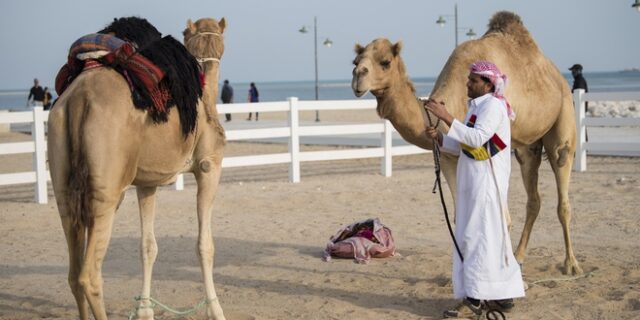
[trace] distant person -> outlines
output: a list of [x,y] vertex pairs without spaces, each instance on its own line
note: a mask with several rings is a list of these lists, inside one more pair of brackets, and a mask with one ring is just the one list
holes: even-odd
[[[251,103],[259,102],[259,93],[256,87],[254,82],[251,82],[249,91],[248,96],[248,101]],[[250,121],[252,117],[252,113],[250,111],[247,120]],[[256,121],[258,121],[258,116],[259,116],[258,112],[255,112],[256,117],[255,118]]]
[[27,105],[38,106],[43,106],[44,104],[44,98],[45,94],[43,88],[39,85],[39,81],[36,77],[33,81],[34,83],[33,87],[30,90],[28,97]]
[[[228,80],[226,78],[224,81],[221,94],[221,99],[223,103],[224,104],[233,103],[233,89],[230,85]],[[231,121],[232,118],[230,113],[226,113],[225,115],[226,121],[227,122]]]
[[[586,91],[584,92],[589,92],[586,79],[584,78],[582,74],[583,66],[580,64],[575,64],[570,68],[569,69],[574,79],[573,85],[572,88],[572,93],[577,89],[583,89]],[[588,102],[586,102],[585,105],[585,113],[587,112],[588,108]]]
[[[588,93],[588,88],[586,80],[582,74],[583,66],[580,64],[575,64],[569,69],[574,79],[572,89],[572,93],[577,89],[584,89]],[[588,101],[585,101],[585,115],[588,110]],[[588,135],[585,128],[585,140],[588,141]]]
[[49,91],[48,87],[45,87],[44,90],[44,97],[43,102],[44,110],[49,110],[51,107],[53,101],[52,100],[53,97]]

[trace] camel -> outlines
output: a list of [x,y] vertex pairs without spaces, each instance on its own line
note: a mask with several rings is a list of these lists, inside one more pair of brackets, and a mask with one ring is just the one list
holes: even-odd
[[[154,315],[150,302],[152,270],[158,250],[154,233],[156,187],[173,183],[179,173],[192,172],[197,183],[197,211],[199,230],[197,249],[206,292],[206,312],[209,319],[225,320],[224,314],[216,294],[212,277],[214,250],[211,225],[213,203],[221,173],[225,133],[218,120],[216,106],[220,60],[224,51],[223,34],[227,21],[205,18],[194,22],[189,19],[184,35],[184,46],[177,42],[193,64],[196,86],[204,95],[193,98],[197,113],[192,130],[185,130],[182,118],[189,118],[174,106],[163,121],[155,121],[149,111],[135,108],[128,80],[112,68],[100,67],[83,71],[71,82],[52,109],[48,121],[48,156],[54,192],[69,251],[69,266],[68,280],[79,311],[80,319],[90,319],[89,308],[95,319],[108,319],[103,297],[102,266],[110,240],[115,213],[129,185],[136,187],[141,223],[141,251],[143,282],[137,313],[137,319],[153,319]],[[203,71],[205,87],[199,88],[198,67]]]
[[[520,166],[527,197],[526,220],[515,255],[519,263],[524,263],[527,246],[534,223],[540,211],[540,196],[538,190],[538,172],[544,149],[555,176],[558,196],[557,214],[563,229],[565,248],[564,274],[582,274],[581,270],[573,252],[569,227],[571,213],[568,192],[570,177],[576,144],[576,128],[571,94],[568,84],[554,64],[544,56],[518,15],[505,11],[496,13],[490,20],[487,31],[480,39],[467,41],[455,48],[439,75],[429,98],[445,102],[448,110],[453,116],[462,121],[467,111],[466,81],[471,63],[480,60],[492,61],[509,77],[505,95],[518,116],[512,124],[512,147]],[[424,132],[427,125],[435,126],[435,117],[425,112],[422,103],[416,99],[415,90],[406,73],[405,66],[400,56],[401,42],[393,44],[385,38],[378,38],[364,47],[356,45],[352,84],[353,93],[359,98],[369,91],[376,97],[378,116],[389,120],[405,140],[424,149],[433,150],[432,139]],[[442,153],[441,170],[455,199],[457,157]],[[449,129],[441,122],[437,128],[444,133]],[[429,123],[429,117],[434,119],[434,123]]]

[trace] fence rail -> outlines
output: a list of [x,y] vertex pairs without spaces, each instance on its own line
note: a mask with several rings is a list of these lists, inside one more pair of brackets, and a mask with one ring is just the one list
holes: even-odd
[[0,174],[0,186],[28,183],[34,183],[35,189],[35,202],[42,204],[46,204],[48,200],[47,187],[47,182],[50,181],[50,175],[46,167],[46,152],[45,125],[49,112],[44,111],[42,107],[34,107],[33,111],[19,112],[12,113],[8,112],[0,113],[0,125],[6,125],[10,127],[11,124],[27,123],[31,124],[32,142],[26,142],[6,143],[0,144],[0,155],[24,153],[32,153],[32,171],[4,174]]
[[[299,101],[296,97],[280,102],[244,103],[229,105],[218,105],[218,113],[277,112],[288,112],[287,127],[262,128],[245,130],[227,130],[226,135],[229,141],[275,138],[288,139],[288,153],[281,153],[224,157],[222,164],[223,168],[280,164],[289,164],[289,178],[292,183],[300,182],[300,163],[307,161],[323,161],[368,158],[381,158],[381,174],[387,177],[392,176],[392,157],[397,156],[426,153],[430,152],[410,145],[392,146],[392,136],[395,131],[389,121],[365,124],[300,126],[299,111],[328,110],[371,110],[376,108],[376,100],[347,100]],[[0,125],[27,124],[31,126],[32,142],[0,143],[0,155],[27,153],[33,154],[32,171],[0,174],[0,186],[33,183],[35,190],[35,202],[44,204],[48,202],[47,186],[50,176],[46,164],[46,148],[45,127],[49,112],[35,106],[32,111],[0,113]],[[586,151],[601,152],[599,151],[616,152],[620,150],[633,150],[640,151],[640,143],[619,141],[603,143],[586,142],[586,126],[618,127],[623,126],[640,126],[640,118],[599,118],[585,117],[584,106],[585,101],[609,101],[640,100],[640,92],[585,93],[578,89],[574,94],[574,99],[578,129],[578,141],[574,170],[586,171]],[[300,137],[348,135],[346,134],[380,134],[380,144],[376,147],[321,151],[300,151]],[[179,190],[184,188],[184,177],[179,175],[174,188]]]
[[[288,152],[284,153],[244,156],[224,157],[222,167],[232,167],[253,166],[275,164],[289,164],[289,180],[294,183],[301,182],[300,162],[356,159],[381,157],[381,174],[389,178],[392,174],[392,156],[417,154],[431,152],[414,146],[392,146],[392,136],[395,130],[389,121],[369,124],[329,125],[300,126],[299,115],[300,111],[327,110],[373,110],[377,107],[375,100],[342,100],[300,101],[294,97],[283,102],[247,103],[228,105],[218,105],[218,113],[277,112],[288,112],[288,122],[286,127],[278,127],[243,130],[232,130],[226,131],[227,141],[272,138],[286,138],[288,142]],[[350,134],[380,134],[380,147],[366,148],[355,148],[343,150],[313,151],[300,151],[300,137],[348,135]],[[181,190],[185,179],[181,174],[176,181],[176,189]]]
[[[373,110],[377,106],[374,100],[300,101],[294,97],[282,102],[246,103],[218,106],[219,113],[275,112],[288,112],[287,127],[262,128],[243,130],[227,130],[226,135],[228,141],[247,140],[271,138],[284,138],[288,140],[288,153],[282,153],[224,157],[222,164],[223,168],[280,164],[289,164],[289,178],[292,183],[300,182],[300,163],[310,161],[325,161],[381,157],[381,174],[387,177],[392,176],[392,156],[398,156],[425,153],[430,152],[414,146],[403,145],[393,147],[392,142],[393,126],[387,121],[371,124],[325,125],[301,126],[298,112],[312,110]],[[32,111],[0,113],[0,124],[31,124],[33,141],[0,144],[0,155],[27,153],[33,153],[33,171],[27,172],[0,174],[0,185],[9,185],[31,183],[35,184],[36,202],[44,204],[48,202],[47,183],[51,179],[46,167],[46,150],[45,129],[48,111],[43,111],[41,107],[34,107]],[[380,134],[380,147],[319,151],[300,151],[300,136],[334,136],[348,134]],[[184,176],[179,174],[174,187],[178,190],[184,189]]]
[[640,127],[640,118],[616,118],[586,117],[585,110],[586,101],[617,101],[640,100],[640,92],[617,92],[595,93],[586,93],[582,88],[574,91],[573,98],[578,137],[577,138],[576,154],[573,169],[575,171],[582,172],[587,170],[587,151],[595,153],[601,153],[619,155],[637,155],[640,151],[640,142],[624,141],[588,142],[586,128],[589,127]]

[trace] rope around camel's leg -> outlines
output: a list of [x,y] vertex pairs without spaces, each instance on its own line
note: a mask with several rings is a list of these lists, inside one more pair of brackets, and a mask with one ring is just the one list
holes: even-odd
[[[139,301],[138,307],[136,308],[135,313],[137,317],[138,320],[153,320],[154,318],[154,312],[153,307],[155,306],[150,300],[150,298],[146,297],[138,297],[137,301]],[[134,313],[130,314],[130,319],[133,314]]]
[[147,300],[150,302],[149,306],[143,306],[145,307],[137,306],[134,310],[130,312],[128,320],[133,320],[136,315],[138,316],[138,319],[145,319],[140,317],[141,313],[145,314],[148,312],[144,310],[150,310],[152,317],[148,319],[153,319],[153,309],[156,305],[174,315],[183,316],[189,316],[194,314],[204,306],[212,302],[206,300],[208,299],[204,299],[198,303],[193,307],[189,309],[181,311],[168,306],[157,300],[152,297],[147,298],[139,297],[135,297],[135,301]]

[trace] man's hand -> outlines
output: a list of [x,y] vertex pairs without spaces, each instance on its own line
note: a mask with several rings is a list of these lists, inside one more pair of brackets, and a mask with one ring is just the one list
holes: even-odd
[[425,109],[443,121],[450,127],[454,119],[452,115],[448,112],[445,106],[445,103],[441,101],[439,102],[432,99],[428,99],[424,104]]
[[431,127],[429,125],[426,129],[426,131],[427,135],[436,140],[441,147],[442,145],[442,133],[438,131],[435,127]]

